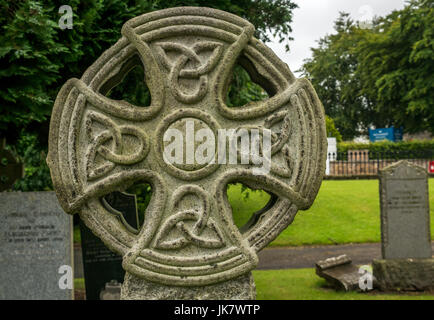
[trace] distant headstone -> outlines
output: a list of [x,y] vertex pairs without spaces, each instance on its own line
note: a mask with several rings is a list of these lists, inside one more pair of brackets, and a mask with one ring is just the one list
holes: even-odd
[[31,192],[21,193],[16,192],[12,193],[0,193],[0,300],[7,299],[32,300],[46,299],[53,300],[73,299],[73,289],[68,286],[73,284],[73,272],[72,221],[70,216],[65,215],[58,203],[56,196],[53,192]]
[[4,149],[5,144],[4,139],[0,144],[0,192],[10,189],[13,185],[16,180],[22,177],[23,173],[23,166],[20,162],[19,164],[9,150]]
[[426,170],[406,161],[401,161],[382,170],[380,175],[381,222],[382,238],[382,255],[384,259],[427,258],[432,258],[430,227],[430,217],[428,197],[428,183]]
[[[98,300],[103,297],[112,296],[114,283],[122,283],[125,275],[125,271],[122,267],[122,257],[112,251],[97,237],[92,232],[80,219],[81,240],[83,260],[83,267],[85,280],[86,300]],[[109,212],[115,216],[133,233],[137,233],[138,227],[138,219],[135,195],[118,192],[113,192],[104,197],[103,203]]]
[[434,290],[434,260],[432,256],[430,228],[430,218],[428,196],[428,181],[425,169],[414,165],[406,161],[401,161],[382,170],[380,176],[381,227],[382,231],[382,250],[383,260],[374,260],[372,264],[374,274],[381,289],[385,291],[413,291]]

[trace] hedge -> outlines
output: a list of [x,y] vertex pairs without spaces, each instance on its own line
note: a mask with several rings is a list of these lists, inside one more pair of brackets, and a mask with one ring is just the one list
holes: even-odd
[[362,143],[346,142],[338,143],[337,150],[338,148],[338,153],[347,153],[351,150],[368,150],[371,154],[376,155],[381,158],[390,158],[405,159],[410,157],[416,159],[421,158],[434,157],[434,139],[432,140],[409,141],[395,142],[385,141],[373,143]]

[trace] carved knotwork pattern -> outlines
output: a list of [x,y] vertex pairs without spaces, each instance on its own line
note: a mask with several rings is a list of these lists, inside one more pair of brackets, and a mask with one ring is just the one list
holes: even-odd
[[[86,124],[86,130],[89,140],[89,145],[85,155],[88,181],[92,181],[107,174],[114,169],[116,165],[130,165],[135,164],[143,160],[149,151],[149,143],[146,134],[138,128],[130,125],[125,125],[119,126],[109,118],[100,113],[90,112],[87,117]],[[124,145],[123,144],[123,135],[131,135],[138,139],[138,147],[134,154],[123,154]],[[93,122],[98,122],[106,128],[98,134],[94,133]],[[97,154],[106,160],[104,164],[96,166],[95,161]],[[112,148],[108,148],[105,144],[110,141],[112,142]]]
[[[190,244],[202,248],[221,248],[225,246],[223,235],[219,228],[210,216],[210,204],[206,192],[202,189],[194,185],[179,187],[173,198],[174,207],[172,211],[177,213],[172,215],[163,223],[159,233],[156,236],[156,248],[166,250],[174,250],[182,248]],[[179,203],[186,194],[192,194],[198,197],[202,203],[202,208],[200,212],[193,210],[185,210],[177,211]],[[171,240],[166,240],[170,235],[175,227],[181,234],[181,236]],[[206,237],[200,237],[205,230],[212,235]],[[190,228],[186,223],[192,220],[194,223]]]
[[[203,214],[201,214],[191,210],[185,210],[172,216],[162,225],[161,234],[158,234],[156,238],[156,244],[155,248],[159,249],[172,250],[179,249],[191,244],[203,248],[220,248],[224,247],[223,238],[219,229],[213,220],[209,218],[206,223],[203,223]],[[182,234],[182,236],[173,240],[164,240],[164,236],[167,236],[175,226]],[[213,234],[212,238],[208,237],[200,237],[201,234],[205,228],[208,228]],[[194,221],[195,223],[193,227],[187,227],[185,222]]]
[[[256,252],[263,248],[291,223],[297,211],[311,205],[319,189],[325,167],[325,129],[323,108],[308,80],[295,79],[285,64],[253,36],[254,27],[243,19],[217,10],[198,8],[175,8],[147,14],[128,21],[122,29],[123,38],[96,61],[81,78],[69,80],[60,91],[53,109],[48,160],[59,201],[66,212],[79,214],[88,227],[112,249],[123,256],[123,267],[130,273],[162,284],[186,286],[206,285],[234,278],[254,268],[258,261]],[[255,175],[253,163],[234,166],[227,164],[210,164],[192,169],[170,165],[162,160],[162,134],[174,124],[190,118],[195,119],[216,134],[219,128],[256,130],[263,136],[265,128],[271,130],[271,172]],[[132,184],[141,182],[151,183],[153,193],[140,230],[134,234],[101,204],[101,198],[113,191],[122,191]],[[231,208],[227,200],[226,187],[230,182],[242,182],[251,187],[274,193],[273,200],[242,234],[233,223]],[[235,63],[248,60],[251,68],[273,93],[269,99],[252,103],[240,108],[230,108],[225,104],[228,85]],[[138,55],[143,64],[152,102],[149,108],[107,98],[104,94],[121,81]],[[259,154],[264,152],[259,144]]]
[[[176,99],[184,103],[195,103],[204,98],[208,90],[208,74],[218,65],[218,59],[222,56],[223,47],[220,43],[208,41],[196,42],[191,49],[183,44],[168,42],[164,42],[160,43],[156,46],[157,50],[156,52],[160,62],[169,72],[169,81],[172,92]],[[182,78],[199,80],[198,89],[193,93],[185,93],[180,87],[179,80]],[[199,56],[203,51],[211,51],[212,54],[203,64]],[[178,56],[173,63],[172,63],[165,52],[172,51],[178,53]],[[187,63],[191,63],[194,67],[192,68],[186,68]]]

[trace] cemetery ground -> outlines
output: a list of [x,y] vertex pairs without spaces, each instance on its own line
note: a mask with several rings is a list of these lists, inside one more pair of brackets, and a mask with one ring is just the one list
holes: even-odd
[[[309,210],[299,212],[296,216],[293,223],[285,230],[278,237],[269,247],[287,247],[307,245],[331,245],[357,243],[381,243],[379,192],[379,180],[325,180],[313,205]],[[252,213],[263,208],[271,196],[262,191],[254,191],[244,188],[240,184],[230,186],[228,190],[228,198],[232,206],[234,219],[237,226],[242,226],[250,217]],[[434,230],[434,178],[430,178],[429,183],[429,196],[431,221],[431,230]],[[74,231],[74,240],[80,242],[80,233],[77,225]],[[434,232],[431,233],[434,241]]]
[[[381,243],[379,196],[379,180],[325,180],[316,200],[312,207],[306,211],[299,212],[294,221],[269,247],[293,247],[348,244],[354,243]],[[325,280],[317,276],[313,269],[263,270],[257,270],[253,272],[257,289],[257,298],[263,300],[302,300],[306,299],[345,300],[366,300],[374,299],[378,300],[421,299],[434,299],[434,294],[424,293],[385,293],[374,291],[370,293],[344,292],[338,292],[328,287]],[[240,185],[233,185],[228,190],[228,198],[233,208],[235,221],[238,226],[243,225],[249,218],[252,213],[262,208],[269,201],[269,195],[261,191],[254,191],[244,188]],[[431,230],[434,230],[434,178],[430,178],[429,183],[429,195],[431,222]],[[80,278],[75,280],[75,286],[79,293],[84,287],[84,280]],[[79,231],[76,227],[74,238],[79,242]],[[352,252],[347,252],[350,257]]]
[[[299,212],[290,226],[280,234],[278,238],[269,247],[282,247],[308,245],[331,245],[355,243],[381,243],[379,188],[379,180],[325,180],[313,205],[309,210]],[[234,211],[234,218],[237,225],[241,227],[249,218],[251,213],[262,208],[270,197],[262,191],[243,191],[241,185],[235,185],[228,190],[228,197]],[[429,195],[431,223],[431,230],[434,230],[434,178],[430,178],[429,183]],[[434,232],[430,233],[434,241]]]
[[[374,291],[369,293],[347,292],[338,292],[333,289],[327,287],[326,281],[316,275],[314,269],[291,269],[287,270],[274,270],[270,271],[256,270],[252,272],[255,280],[258,300],[434,300],[434,295],[426,293],[408,293],[404,294],[390,293],[385,293]],[[74,286],[76,290],[76,299],[83,299],[84,282],[83,278],[75,279]]]

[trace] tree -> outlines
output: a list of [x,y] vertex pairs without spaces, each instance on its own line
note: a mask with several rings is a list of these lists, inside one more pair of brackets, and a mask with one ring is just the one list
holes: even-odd
[[334,120],[328,116],[326,116],[326,125],[327,137],[335,137],[337,142],[342,142],[342,136],[335,126]]
[[303,68],[304,74],[311,79],[325,107],[327,114],[334,119],[337,127],[345,139],[351,139],[360,134],[366,134],[370,127],[403,126],[405,131],[412,133],[427,130],[434,132],[434,94],[432,88],[434,81],[433,25],[434,21],[433,0],[412,0],[403,10],[395,11],[383,18],[376,18],[371,29],[362,29],[343,12],[335,24],[336,33],[320,39],[318,48],[312,48],[312,58],[305,61]]
[[324,106],[327,115],[334,119],[336,126],[344,139],[350,139],[357,135],[364,123],[363,119],[370,104],[365,97],[359,95],[357,89],[360,88],[360,80],[355,75],[358,63],[357,58],[351,49],[356,46],[359,39],[357,34],[358,30],[356,23],[350,17],[348,13],[340,13],[339,18],[335,22],[335,28],[336,34],[328,35],[318,40],[318,48],[312,48],[312,58],[305,60],[302,70],[305,76],[309,77],[319,96]]
[[434,0],[417,0],[409,3],[403,10],[395,12],[380,20],[373,32],[365,33],[364,37],[355,50],[358,57],[358,65],[356,73],[363,83],[359,94],[370,97],[375,103],[374,119],[382,119],[381,123],[372,122],[378,125],[399,127],[403,126],[406,132],[415,133],[427,130],[434,134]]
[[[255,36],[264,41],[269,40],[266,32],[271,31],[282,40],[290,39],[292,12],[296,5],[292,0],[183,0],[163,0],[159,1],[141,0],[89,0],[85,1],[73,0],[67,2],[73,9],[73,29],[61,30],[58,25],[59,16],[58,10],[65,2],[60,0],[26,0],[16,1],[0,0],[0,9],[4,14],[0,15],[0,109],[0,137],[6,137],[8,144],[26,164],[26,186],[20,189],[41,189],[39,173],[48,171],[45,165],[49,120],[53,103],[60,88],[70,77],[80,77],[87,68],[107,49],[121,37],[121,27],[127,20],[144,13],[176,6],[198,6],[215,8],[230,12],[245,18],[254,24],[256,28]],[[121,85],[110,93],[113,98],[118,97],[145,106],[149,100],[147,89],[139,79],[143,79],[143,71],[136,68]],[[235,82],[250,87],[239,91],[242,96],[237,96],[238,90],[233,90],[230,98],[234,101],[242,101],[248,97],[258,95],[257,99],[262,98],[263,92],[246,77],[241,69],[235,73]],[[37,181],[31,182],[30,175],[34,176]],[[38,170],[38,162],[43,170]]]

